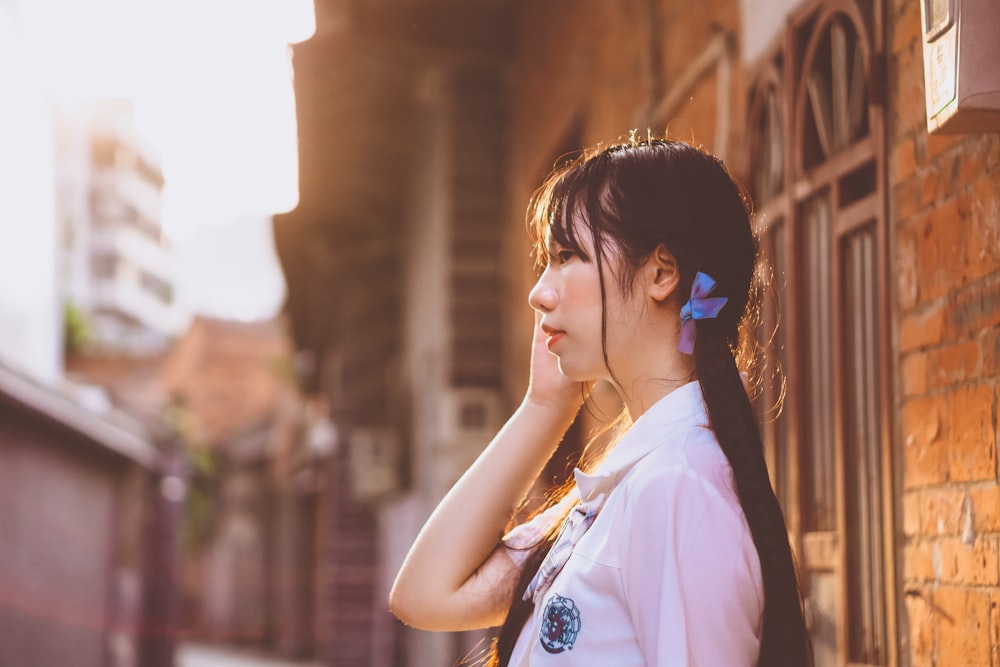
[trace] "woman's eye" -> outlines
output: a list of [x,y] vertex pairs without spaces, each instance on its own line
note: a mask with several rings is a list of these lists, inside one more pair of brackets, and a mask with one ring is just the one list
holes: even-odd
[[567,250],[563,249],[556,253],[556,258],[559,263],[564,263],[569,261],[575,257],[576,253],[571,250]]

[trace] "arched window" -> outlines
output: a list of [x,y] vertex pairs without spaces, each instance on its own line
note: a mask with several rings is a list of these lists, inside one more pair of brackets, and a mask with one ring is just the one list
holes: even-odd
[[871,84],[881,57],[881,2],[857,4],[848,0],[814,0],[793,13],[785,39],[758,65],[749,97],[750,185],[757,209],[763,248],[774,269],[774,287],[765,303],[765,331],[780,319],[769,355],[781,363],[787,383],[783,413],[764,428],[776,489],[788,517],[800,563],[817,665],[896,665],[893,558],[891,446],[889,424],[888,307],[883,110]]

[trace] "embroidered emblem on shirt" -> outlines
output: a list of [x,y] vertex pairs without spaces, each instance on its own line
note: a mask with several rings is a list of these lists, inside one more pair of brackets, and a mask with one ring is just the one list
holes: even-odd
[[548,653],[557,654],[572,648],[582,627],[581,615],[573,600],[554,594],[546,605],[539,635],[539,640],[542,646]]

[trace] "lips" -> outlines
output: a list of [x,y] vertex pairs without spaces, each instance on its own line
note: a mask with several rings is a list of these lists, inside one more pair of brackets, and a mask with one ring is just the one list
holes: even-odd
[[552,346],[560,340],[565,334],[564,330],[557,329],[547,325],[543,324],[541,328],[546,335],[547,336],[546,343],[547,348],[551,350]]

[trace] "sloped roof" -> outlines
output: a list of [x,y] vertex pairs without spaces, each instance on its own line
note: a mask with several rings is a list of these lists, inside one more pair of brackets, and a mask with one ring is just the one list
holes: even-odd
[[0,365],[0,401],[13,405],[72,433],[102,449],[126,458],[147,468],[153,469],[159,467],[161,455],[155,444],[155,435],[145,426],[122,412],[110,407],[99,415],[82,406],[69,395],[44,386],[5,366]]

